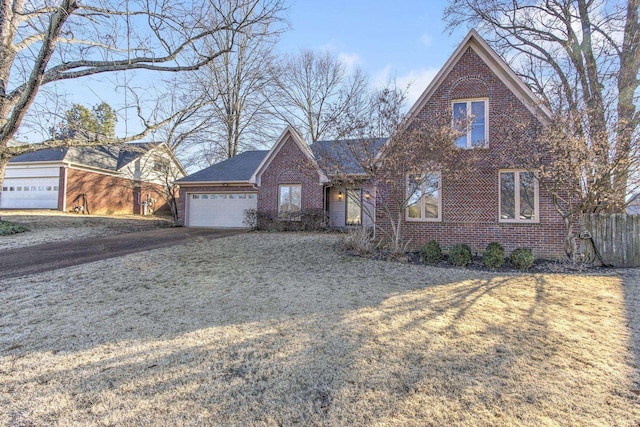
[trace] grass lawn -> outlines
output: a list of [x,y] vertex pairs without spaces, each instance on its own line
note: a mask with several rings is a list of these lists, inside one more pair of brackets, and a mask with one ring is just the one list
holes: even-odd
[[336,235],[250,233],[217,240],[201,239],[188,244],[0,282],[0,425],[417,425],[573,425],[634,426],[640,424],[640,402],[637,366],[631,348],[634,337],[622,276],[497,274],[358,259],[342,255],[335,247]]

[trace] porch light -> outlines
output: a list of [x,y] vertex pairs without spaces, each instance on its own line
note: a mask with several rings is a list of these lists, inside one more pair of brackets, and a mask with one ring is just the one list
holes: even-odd
[[365,191],[364,196],[365,199],[369,200],[373,197],[372,196],[369,191]]
[[342,200],[343,198],[343,192],[341,191],[340,190],[337,196],[338,200]]

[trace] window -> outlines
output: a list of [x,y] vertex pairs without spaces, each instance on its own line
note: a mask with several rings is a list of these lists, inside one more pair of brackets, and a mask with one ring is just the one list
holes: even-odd
[[526,171],[500,171],[500,222],[538,222],[538,184],[534,173]]
[[473,99],[471,100],[459,100],[453,101],[453,123],[454,127],[463,133],[455,142],[457,147],[463,148],[486,147],[488,139],[488,120],[487,122],[488,103],[488,99]]
[[361,209],[360,190],[348,189],[346,192],[346,225],[361,225]]
[[286,185],[279,185],[279,202],[278,207],[279,215],[286,215],[297,214],[301,209],[301,185],[286,184]]
[[8,191],[8,187],[2,187],[2,191],[6,191],[4,192]]
[[192,199],[199,199],[200,197],[200,195],[198,194],[193,194],[192,197]]
[[433,173],[424,175],[408,175],[407,195],[409,196],[406,218],[411,221],[441,221],[441,177],[439,173]]

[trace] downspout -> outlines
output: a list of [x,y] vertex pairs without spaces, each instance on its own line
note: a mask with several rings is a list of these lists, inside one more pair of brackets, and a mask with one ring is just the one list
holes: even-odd
[[66,212],[67,210],[67,200],[68,178],[68,172],[69,164],[64,165],[64,163],[62,168],[61,168],[63,172],[62,181],[63,181],[63,185],[59,187],[59,191],[62,191],[62,212]]

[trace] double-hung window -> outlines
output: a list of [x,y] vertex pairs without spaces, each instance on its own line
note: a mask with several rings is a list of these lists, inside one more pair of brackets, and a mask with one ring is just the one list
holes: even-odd
[[300,212],[301,208],[301,184],[283,184],[279,185],[278,198],[278,208],[279,216],[289,219],[296,219]]
[[424,174],[426,175],[412,174],[408,175],[407,186],[407,193],[408,201],[406,213],[406,217],[408,221],[441,221],[441,175],[437,173]]
[[452,102],[453,116],[453,126],[461,133],[455,142],[456,146],[460,148],[465,148],[486,147],[488,142],[488,99],[464,99],[462,100],[455,100]]
[[539,203],[538,192],[538,183],[534,173],[529,171],[519,170],[499,171],[500,191],[500,214],[499,218],[501,222],[538,222],[539,218],[538,207]]

